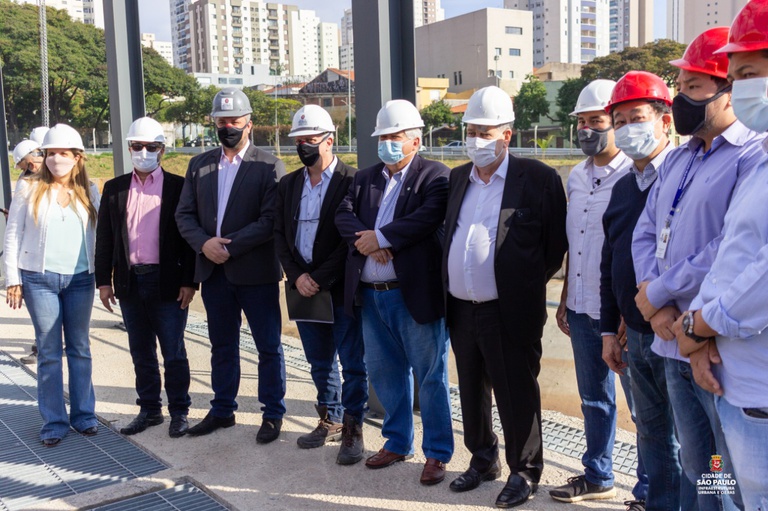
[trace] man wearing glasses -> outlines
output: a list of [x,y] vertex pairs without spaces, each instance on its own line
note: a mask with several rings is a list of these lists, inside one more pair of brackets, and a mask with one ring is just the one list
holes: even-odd
[[[296,111],[289,136],[295,139],[297,153],[304,167],[288,175],[280,181],[276,200],[275,243],[279,258],[287,277],[287,294],[298,294],[297,299],[313,309],[332,310],[332,317],[317,321],[313,315],[291,315],[296,322],[317,391],[316,410],[320,418],[316,429],[296,439],[298,446],[305,449],[319,447],[330,441],[342,440],[337,459],[338,464],[354,464],[362,459],[364,449],[362,425],[368,393],[361,326],[360,321],[344,313],[344,277],[347,248],[334,223],[335,212],[348,191],[357,170],[341,162],[332,152],[336,129],[329,114],[318,105],[307,105]],[[342,368],[343,384],[339,374],[339,363]]]
[[211,348],[211,378],[214,395],[209,412],[202,422],[191,428],[187,434],[198,436],[235,425],[236,400],[240,381],[239,339],[243,311],[247,318],[258,353],[258,399],[262,404],[263,420],[255,441],[264,444],[278,439],[285,410],[286,377],[282,346],[280,342],[281,319],[278,285],[282,275],[275,249],[273,233],[277,181],[286,174],[282,161],[250,144],[252,108],[246,94],[236,88],[224,88],[214,96],[212,114],[222,146],[198,155],[190,161],[176,215],[179,230],[196,253],[195,281],[202,283],[201,292],[207,315]]
[[183,178],[164,171],[161,165],[165,139],[161,125],[151,118],[144,117],[135,121],[129,128],[127,139],[133,166],[132,172],[107,181],[104,186],[97,228],[95,267],[96,283],[102,303],[110,312],[118,297],[136,375],[136,388],[140,413],[120,432],[130,436],[164,422],[161,405],[161,379],[156,350],[158,341],[164,362],[165,386],[171,420],[168,434],[174,438],[183,436],[188,429],[187,416],[191,402],[189,394],[190,372],[184,341],[184,334],[189,306],[197,286],[194,282],[194,252],[180,234],[174,220],[174,214],[183,185]]

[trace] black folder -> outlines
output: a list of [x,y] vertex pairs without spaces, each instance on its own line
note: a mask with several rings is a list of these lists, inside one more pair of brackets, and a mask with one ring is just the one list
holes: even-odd
[[289,319],[295,321],[301,321],[321,323],[334,323],[332,295],[329,290],[322,290],[308,298],[301,295],[298,290],[285,280],[286,299]]

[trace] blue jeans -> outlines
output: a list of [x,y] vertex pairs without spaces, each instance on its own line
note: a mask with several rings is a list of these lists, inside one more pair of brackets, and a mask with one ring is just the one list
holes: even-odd
[[[768,511],[768,484],[766,480],[768,473],[768,418],[758,417],[748,415],[746,410],[732,405],[724,398],[715,396],[716,407],[729,449],[739,490],[746,510],[755,510]],[[726,465],[724,472],[731,472]],[[749,411],[754,415],[760,412]],[[768,409],[761,409],[764,414]]]
[[735,495],[713,495],[697,491],[696,484],[702,475],[710,472],[709,465],[712,455],[721,455],[723,464],[727,471],[732,466],[730,457],[715,406],[714,395],[699,387],[694,381],[690,364],[670,358],[664,358],[668,391],[673,410],[680,448],[680,457],[684,476],[691,482],[693,493],[684,491],[681,495],[681,506],[683,510],[716,511],[726,510],[731,511],[741,505],[741,498],[737,490]]
[[[86,271],[71,276],[50,272],[43,273],[22,271],[23,292],[34,328],[38,352],[38,403],[43,422],[40,435],[41,440],[65,437],[71,425],[78,432],[97,425],[95,410],[95,396],[91,378],[92,368],[89,340],[89,327],[95,292],[94,276]],[[62,359],[62,331],[66,349],[69,381],[70,414],[68,419],[64,398]]]
[[164,301],[159,298],[159,271],[139,275],[132,275],[131,295],[120,298],[121,311],[128,335],[129,346],[134,366],[136,378],[137,402],[143,412],[157,413],[161,411],[161,378],[155,344],[159,343],[165,370],[165,385],[168,401],[168,408],[171,415],[187,415],[191,401],[188,393],[190,382],[190,371],[184,341],[184,333],[187,321],[188,309],[180,309],[180,301]]
[[654,338],[654,334],[643,334],[627,327],[628,351],[627,359],[632,376],[631,385],[638,438],[638,452],[643,461],[647,473],[648,483],[646,502],[646,511],[677,511],[680,507],[681,484],[686,485],[691,492],[691,486],[686,478],[681,478],[681,467],[679,461],[679,445],[676,438],[673,414],[668,393],[664,358],[654,353],[651,348]]
[[[615,442],[616,410],[615,380],[614,375],[602,358],[602,338],[599,321],[586,314],[578,313],[568,309],[567,314],[571,337],[578,388],[582,403],[587,450],[582,457],[586,478],[590,483],[602,486],[613,486],[614,480],[612,464],[612,456]],[[643,463],[638,461],[638,482],[633,490],[634,497],[644,500],[647,486],[647,478],[644,472]],[[628,371],[620,379],[624,389],[630,411],[634,413],[632,397],[628,390],[630,386],[630,376]]]
[[259,285],[236,285],[229,282],[221,266],[217,266],[207,280],[202,283],[201,292],[207,316],[211,346],[211,378],[214,397],[210,414],[219,417],[230,417],[237,409],[236,399],[240,381],[240,330],[243,312],[247,318],[258,353],[258,399],[262,404],[263,418],[268,419],[282,419],[285,412],[286,377],[283,350],[280,337],[281,321],[278,283]]
[[[317,401],[319,405],[327,407],[329,419],[340,424],[345,412],[355,418],[358,423],[362,423],[368,398],[368,384],[365,364],[361,322],[346,315],[342,305],[334,307],[334,324],[329,324],[298,321],[297,325],[306,357],[311,367],[311,375],[317,390]],[[340,377],[338,363],[342,366],[343,384]]]
[[454,446],[447,366],[449,340],[443,319],[422,325],[414,320],[407,308],[399,289],[380,291],[364,288],[362,292],[362,318],[365,349],[365,361],[373,387],[385,411],[382,435],[387,439],[384,448],[392,452],[408,455],[414,453],[413,442],[414,434],[413,405],[414,375],[419,383],[419,400],[424,431],[422,447],[425,457],[434,458],[445,463],[449,462],[453,454]]

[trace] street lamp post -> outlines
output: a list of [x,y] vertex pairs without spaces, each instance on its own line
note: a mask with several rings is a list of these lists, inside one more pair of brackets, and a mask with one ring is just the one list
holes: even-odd
[[499,84],[498,64],[499,58],[500,57],[497,53],[495,56],[494,54],[495,68],[495,73],[494,73],[496,85],[498,88]]

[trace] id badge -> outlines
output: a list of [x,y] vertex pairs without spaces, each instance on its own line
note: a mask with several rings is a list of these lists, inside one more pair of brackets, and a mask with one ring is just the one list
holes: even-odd
[[655,256],[659,259],[663,259],[665,256],[671,232],[671,229],[668,227],[664,227],[661,232],[657,244],[657,248]]

